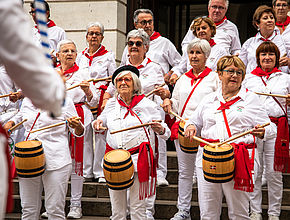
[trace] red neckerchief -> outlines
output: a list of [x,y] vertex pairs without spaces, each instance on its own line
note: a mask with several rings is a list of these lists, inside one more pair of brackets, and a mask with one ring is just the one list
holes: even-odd
[[[62,73],[64,74],[62,75],[66,76],[71,73],[73,73],[79,70],[79,68],[75,62],[73,66],[74,67],[72,67]],[[61,66],[60,67],[61,69]]]
[[150,41],[152,41],[156,39],[161,36],[159,32],[154,31],[154,32],[150,37]]
[[129,106],[125,103],[121,99],[117,98],[119,104],[124,107],[127,108],[127,111],[124,117],[124,119],[126,118],[129,113],[133,116],[135,115],[132,109],[135,106],[145,97],[144,93],[143,95],[137,95],[133,96],[132,101]]
[[256,67],[251,73],[254,75],[262,77],[262,76],[266,76],[266,79],[268,79],[272,73],[279,72],[281,72],[281,70],[280,70],[276,67],[270,72],[266,72],[261,69],[260,67]]
[[[264,41],[265,42],[272,41],[268,39],[272,37],[274,33],[270,36],[271,37],[265,38],[261,35],[260,40]],[[275,32],[275,36],[278,34],[276,33],[278,32],[274,31]]]
[[87,48],[81,53],[84,54],[89,60],[89,66],[91,66],[93,59],[98,56],[101,56],[107,53],[108,52],[102,44],[101,46],[95,54],[91,56],[87,53]]
[[[144,65],[140,64],[141,65],[137,66],[137,69],[140,69],[144,67]],[[146,65],[150,63],[151,62],[152,62],[148,57],[147,63],[146,61]]]
[[210,39],[209,43],[212,48],[215,44],[216,46],[216,44],[214,40],[215,39]]
[[226,20],[227,20],[226,16],[220,21],[215,23],[216,27],[217,26],[221,24]]
[[193,85],[195,80],[204,78],[205,77],[212,71],[210,68],[206,67],[204,71],[200,73],[197,77],[193,74],[193,69],[189,70],[186,74],[185,72],[186,77],[187,75],[190,79],[191,77],[191,86]]
[[231,104],[232,105],[241,99],[240,97],[237,97],[225,103],[220,102],[221,106],[216,110],[222,110],[223,115],[224,119],[224,120],[226,127],[229,137],[233,136],[231,134],[231,133],[228,122],[226,115],[225,110],[230,108]]
[[[56,26],[55,22],[49,19],[47,23],[47,27],[49,28],[55,26]],[[38,29],[38,27],[39,26],[35,25],[35,28]]]
[[285,30],[285,26],[287,26],[290,22],[290,18],[288,15],[285,22],[281,23],[276,22],[276,26],[282,27],[283,31]]

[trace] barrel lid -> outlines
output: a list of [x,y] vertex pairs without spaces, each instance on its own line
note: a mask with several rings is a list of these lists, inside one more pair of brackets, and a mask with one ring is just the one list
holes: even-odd
[[116,163],[121,162],[128,159],[130,157],[130,153],[128,151],[121,149],[118,149],[110,151],[105,155],[104,160],[109,162]]
[[39,146],[42,144],[40,141],[36,140],[27,140],[29,141],[24,141],[16,143],[15,146],[19,148],[31,148]]

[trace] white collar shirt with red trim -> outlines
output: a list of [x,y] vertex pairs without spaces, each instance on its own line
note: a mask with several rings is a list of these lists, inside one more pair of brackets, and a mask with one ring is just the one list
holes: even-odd
[[[285,45],[288,53],[289,54],[287,54],[289,59],[290,55],[290,24],[289,24],[281,35],[283,40],[284,40]],[[280,30],[276,27],[278,30],[280,34]]]

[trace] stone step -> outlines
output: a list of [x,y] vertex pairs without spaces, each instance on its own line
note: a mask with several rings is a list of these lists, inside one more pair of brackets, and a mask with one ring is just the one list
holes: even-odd
[[[98,216],[100,220],[104,220],[99,217],[107,217],[103,219],[110,219],[108,218],[111,214],[111,208],[109,198],[82,198],[82,204],[83,212],[84,216]],[[163,219],[161,220],[169,219],[177,212],[176,201],[156,200],[155,207],[156,212],[154,216],[157,219]],[[191,216],[192,220],[196,220],[199,219],[199,208],[197,202],[191,202],[192,207],[191,208]],[[290,220],[290,206],[282,206],[281,211],[280,220]],[[224,202],[222,205],[222,211],[221,220],[228,220],[227,213],[227,206]],[[15,208],[20,205],[20,199],[17,194],[14,198],[16,203]],[[267,205],[263,205],[263,215],[266,220],[267,214]],[[66,213],[68,213],[68,208],[69,198],[67,198],[66,205]],[[14,214],[20,213],[20,209],[14,210]]]

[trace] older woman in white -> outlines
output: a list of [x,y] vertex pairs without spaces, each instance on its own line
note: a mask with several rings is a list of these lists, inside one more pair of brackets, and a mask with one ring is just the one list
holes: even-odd
[[290,105],[290,75],[283,73],[278,69],[280,53],[278,48],[273,42],[263,42],[257,49],[257,67],[253,70],[251,74],[247,74],[243,84],[247,88],[251,91],[255,92],[288,95],[289,99],[267,96],[260,95],[260,100],[264,105],[271,121],[277,125],[277,138],[265,140],[258,146],[259,162],[257,169],[257,174],[254,191],[251,195],[251,219],[262,219],[262,209],[261,205],[262,199],[262,193],[261,189],[263,166],[267,182],[268,190],[268,211],[269,219],[274,220],[279,219],[281,207],[283,188],[282,175],[282,171],[285,171],[287,164],[287,160],[289,153],[289,142],[282,141],[289,139],[289,134],[286,109],[286,104]]
[[[89,78],[93,78],[97,79],[111,76],[117,67],[116,68],[115,56],[113,52],[107,50],[102,43],[104,38],[104,26],[99,22],[92,22],[87,25],[86,32],[86,40],[89,47],[77,55],[76,63],[82,71],[86,72]],[[95,143],[86,146],[85,148],[84,155],[86,159],[84,162],[84,177],[89,178],[95,178],[100,182],[104,182],[103,171],[101,166],[101,162],[104,155],[105,149],[105,133],[99,133],[95,135],[95,140],[91,140],[91,143]],[[98,109],[97,117],[101,112],[101,108],[103,100],[103,96],[108,86],[108,82],[102,81],[103,82],[94,83],[95,88],[99,91],[99,100],[97,104],[93,106]]]
[[6,124],[5,128],[8,129],[21,120],[29,119],[23,124],[27,135],[31,128],[36,129],[46,126],[65,121],[68,120],[68,126],[64,125],[33,133],[31,133],[28,140],[32,140],[36,139],[41,141],[44,151],[46,163],[46,169],[43,175],[30,178],[25,178],[19,177],[20,194],[22,210],[22,219],[38,219],[41,206],[41,199],[43,188],[45,193],[45,207],[48,215],[48,219],[54,220],[59,219],[65,219],[65,214],[64,210],[65,206],[65,199],[67,191],[68,182],[72,169],[72,162],[70,154],[68,130],[77,136],[82,136],[84,132],[84,128],[81,122],[75,119],[77,117],[77,113],[74,107],[72,100],[68,98],[65,100],[65,104],[62,108],[62,112],[61,116],[52,119],[48,113],[36,108],[27,97],[23,101],[20,112]]
[[249,193],[253,188],[253,183],[251,173],[251,163],[247,149],[251,149],[255,148],[255,140],[254,135],[260,138],[268,139],[272,138],[275,134],[273,127],[259,128],[255,126],[270,122],[266,112],[261,104],[257,95],[240,86],[245,75],[245,67],[242,61],[236,56],[226,56],[219,60],[217,68],[219,77],[223,85],[215,92],[210,94],[205,97],[191,116],[186,126],[185,135],[192,139],[192,135],[199,135],[206,139],[214,139],[222,141],[234,135],[254,127],[256,128],[251,135],[245,136],[234,141],[235,158],[236,164],[240,164],[242,167],[235,166],[235,170],[234,179],[224,183],[215,183],[207,182],[203,176],[202,161],[203,148],[199,147],[196,160],[198,184],[198,195],[200,210],[200,218],[207,220],[216,220],[220,219],[223,194],[226,198],[229,219],[249,219]]
[[[211,50],[210,44],[205,40],[196,38],[187,46],[187,52],[192,69],[182,75],[175,85],[171,99],[164,99],[163,106],[164,110],[168,113],[172,110],[184,118],[189,118],[197,107],[204,96],[217,90],[219,82],[218,75],[205,65]],[[177,133],[179,121],[173,126],[171,139],[176,139],[175,144],[177,153],[179,174],[178,181],[178,202],[177,206],[179,210],[171,220],[187,220],[191,219],[190,214],[193,178],[195,167],[195,162],[196,154],[192,154],[181,151],[179,142],[177,138]]]
[[256,67],[256,50],[260,44],[266,41],[270,41],[276,44],[280,51],[281,58],[279,61],[279,65],[282,71],[287,73],[289,71],[288,66],[287,49],[285,43],[282,38],[277,29],[275,29],[275,24],[276,18],[275,11],[270,6],[262,5],[257,8],[253,16],[253,22],[252,20],[253,26],[259,31],[255,36],[248,39],[242,46],[239,56],[246,66],[246,73],[251,73]]
[[[133,162],[135,169],[134,183],[129,189],[130,214],[132,220],[142,220],[146,219],[146,207],[145,198],[152,196],[155,192],[156,170],[157,165],[156,156],[156,135],[166,139],[170,136],[170,132],[165,123],[155,123],[152,127],[144,128],[140,128],[112,135],[110,131],[124,128],[140,124],[162,119],[160,112],[155,103],[141,95],[141,83],[138,78],[139,72],[137,68],[129,65],[118,68],[115,72],[112,79],[116,87],[117,91],[116,97],[109,100],[103,112],[93,124],[94,129],[99,130],[100,126],[105,126],[108,128],[107,137],[107,151],[120,148],[126,149],[131,153]],[[125,220],[127,208],[127,190],[115,190],[109,189],[111,203],[112,205],[112,220]],[[150,179],[144,179],[144,173],[140,172],[139,167],[137,169],[137,161],[144,161],[144,157],[150,157],[155,157],[154,161],[150,160],[149,164],[145,163],[143,164],[146,173],[150,171]],[[149,185],[149,180],[154,183]],[[146,153],[142,154],[144,149]],[[150,185],[154,187],[149,189]],[[147,190],[148,194],[144,194]],[[135,143],[133,145],[129,143]]]

